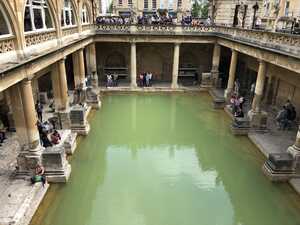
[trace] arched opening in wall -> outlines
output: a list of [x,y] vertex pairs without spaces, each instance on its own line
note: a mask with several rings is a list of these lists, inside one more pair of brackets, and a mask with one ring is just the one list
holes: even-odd
[[197,84],[199,84],[201,76],[199,73],[199,63],[201,62],[197,62],[197,58],[194,54],[189,51],[185,51],[180,55],[179,66],[178,79],[178,83],[184,86],[189,86]]
[[221,85],[221,88],[226,89],[227,87],[229,73],[231,57],[231,53],[230,49],[225,47],[221,47],[220,63],[219,66],[219,77]]
[[156,50],[152,48],[147,46],[148,47],[142,48],[139,52],[137,59],[137,76],[138,76],[144,73],[151,73],[152,75],[152,82],[166,81],[168,80],[164,73],[163,72],[164,67],[163,63],[164,61],[162,56]]
[[53,27],[53,21],[50,13],[49,4],[48,6],[47,0],[27,0],[26,3],[25,7],[24,20],[24,28],[25,32],[34,31],[41,31],[54,28]]
[[4,9],[0,3],[0,36],[3,35],[7,35],[12,34],[11,28],[10,25],[9,20],[6,13],[5,13]]
[[73,63],[72,54],[71,54],[67,56],[65,61],[66,73],[67,78],[68,90],[74,90],[75,86],[74,74],[73,67]]
[[104,63],[104,75],[102,78],[103,81],[106,81],[106,75],[110,74],[111,75],[118,75],[118,79],[123,79],[123,80],[128,78],[128,73],[129,75],[127,64],[126,66],[126,61],[125,57],[121,52],[115,51],[114,51],[107,56]]
[[61,25],[62,27],[75,26],[76,24],[75,16],[74,7],[71,1],[72,0],[64,0],[64,2],[61,15]]
[[83,4],[81,12],[81,22],[83,25],[90,24],[91,18],[90,20],[90,15],[87,4]]

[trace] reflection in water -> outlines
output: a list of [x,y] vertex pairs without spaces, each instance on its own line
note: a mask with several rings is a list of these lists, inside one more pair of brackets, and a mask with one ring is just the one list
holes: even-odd
[[31,225],[179,225],[300,225],[299,200],[287,185],[274,185],[263,176],[260,168],[263,160],[255,147],[244,137],[233,137],[228,130],[229,121],[223,112],[212,110],[210,106],[210,98],[206,95],[149,95],[140,95],[104,96],[103,107],[91,122],[92,127],[90,135],[82,141],[72,160],[72,177],[67,185],[59,187],[55,194],[48,198],[51,203],[41,208]]

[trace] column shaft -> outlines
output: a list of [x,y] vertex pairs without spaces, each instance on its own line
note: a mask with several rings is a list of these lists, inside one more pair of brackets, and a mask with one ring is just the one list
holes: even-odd
[[84,83],[85,81],[85,69],[84,58],[83,49],[80,49],[78,55],[79,53],[79,63],[80,79],[81,83]]
[[59,79],[60,88],[61,98],[61,110],[64,110],[68,108],[68,90],[66,74],[65,65],[65,61],[66,60],[62,59],[58,61],[58,65]]
[[216,43],[214,46],[213,54],[212,63],[212,71],[217,72],[219,71],[220,53],[221,55],[221,47],[220,45]]
[[136,79],[136,75],[137,77],[136,72],[136,43],[131,43],[131,87],[135,87],[137,86]]
[[261,108],[261,106],[260,108],[263,92],[266,75],[266,62],[264,61],[260,61],[259,64],[258,74],[257,77],[255,89],[255,95],[252,104],[252,111],[256,112],[260,112]]
[[35,107],[32,90],[31,81],[29,80],[25,80],[20,83],[21,88],[21,96],[23,105],[25,122],[26,122],[27,133],[29,148],[31,149],[35,149],[39,144],[39,135],[38,130],[36,125],[37,121],[37,116],[35,111]]
[[229,90],[231,92],[234,86],[234,82],[236,73],[236,71],[238,52],[236,50],[232,50],[231,62],[230,64],[229,77],[228,81],[227,90]]
[[172,88],[177,88],[178,86],[178,78],[179,62],[180,49],[180,45],[179,43],[175,43],[174,45],[173,60],[172,77]]

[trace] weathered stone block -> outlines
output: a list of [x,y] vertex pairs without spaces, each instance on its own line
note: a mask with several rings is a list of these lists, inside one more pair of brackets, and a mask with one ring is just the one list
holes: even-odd
[[46,149],[42,154],[42,163],[45,169],[45,173],[48,182],[55,182],[53,183],[62,182],[66,182],[69,178],[71,171],[71,167],[67,160],[66,161],[66,156],[65,152],[64,147],[54,147],[52,148]]

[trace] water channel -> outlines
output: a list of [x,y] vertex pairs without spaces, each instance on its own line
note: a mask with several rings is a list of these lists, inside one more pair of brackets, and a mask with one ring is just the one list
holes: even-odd
[[221,110],[212,110],[211,99],[207,94],[125,94],[123,95],[108,95],[103,97],[101,109],[91,117],[91,133],[81,140],[75,154],[71,159],[72,173],[69,183],[62,185],[53,185],[33,219],[31,225],[300,225],[300,215],[299,196],[286,184],[274,185],[262,174],[261,169],[264,158],[256,147],[245,137],[234,137],[229,130],[230,118]]

